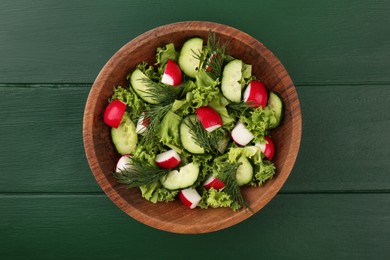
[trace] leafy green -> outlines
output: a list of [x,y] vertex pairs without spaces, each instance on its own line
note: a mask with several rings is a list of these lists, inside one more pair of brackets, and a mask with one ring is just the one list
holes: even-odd
[[235,119],[230,115],[229,114],[227,109],[222,100],[221,96],[219,96],[219,97],[213,100],[209,103],[210,108],[211,107],[221,116],[223,124],[225,129],[231,130],[234,126],[235,122]]
[[139,187],[143,198],[153,203],[162,202],[167,202],[174,201],[176,196],[177,195],[179,191],[178,190],[172,191],[174,190],[169,190],[163,187],[159,181],[148,184]]
[[195,108],[199,108],[199,107],[208,105],[211,101],[218,97],[219,97],[220,91],[220,90],[217,86],[220,84],[219,79],[213,80],[204,70],[200,70],[196,75],[196,77],[195,88],[192,90],[191,101]]
[[165,145],[170,145],[179,146],[181,145],[179,139],[179,126],[181,119],[179,116],[170,110],[165,114],[165,116],[164,117],[159,125],[159,130],[158,134],[160,138],[160,142],[164,144]]
[[210,188],[209,190],[205,190],[203,191],[201,200],[198,205],[200,207],[204,209],[208,208],[209,207],[215,208],[222,207],[229,207],[233,204],[233,200],[231,198],[223,189],[219,190],[213,189],[215,188]]
[[110,99],[110,103],[113,100],[118,99],[123,102],[129,105],[128,107],[131,106],[131,108],[127,110],[129,116],[132,121],[136,121],[137,120],[139,116],[145,108],[145,104],[143,100],[139,98],[139,97],[134,91],[131,87],[127,89],[120,86],[118,86],[113,89],[113,94]]
[[170,59],[177,62],[177,61],[179,54],[175,49],[174,45],[173,43],[169,43],[163,47],[158,47],[156,51],[156,60],[157,60],[156,64],[158,67],[158,71],[159,75],[162,75],[164,73],[166,62],[167,64],[168,59]]
[[267,106],[263,108],[259,107],[250,112],[250,116],[242,116],[241,115],[240,120],[246,127],[254,136],[254,141],[257,142],[263,143],[265,142],[264,135],[266,134],[267,130],[271,129],[273,126],[277,124],[277,120],[273,111]]
[[273,177],[276,168],[272,162],[268,160],[264,160],[259,164],[255,165],[255,173],[254,178],[257,183],[257,185],[261,186],[265,181]]
[[[155,71],[154,67],[145,62],[142,62],[138,65],[137,65],[136,69],[138,69],[144,73],[149,79],[153,81],[157,81],[157,83],[160,79],[160,76],[158,72]],[[131,72],[127,77],[128,81],[129,80],[131,76]]]

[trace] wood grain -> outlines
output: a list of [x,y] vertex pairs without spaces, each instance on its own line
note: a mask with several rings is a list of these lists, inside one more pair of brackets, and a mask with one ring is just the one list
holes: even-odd
[[390,255],[388,241],[390,234],[390,197],[386,194],[286,194],[279,195],[261,211],[249,219],[237,225],[218,232],[196,235],[183,235],[164,232],[151,228],[130,218],[113,205],[106,196],[0,196],[0,208],[5,210],[0,210],[0,257],[4,259],[109,259],[121,259],[125,258],[138,259],[175,259],[179,254],[189,259],[202,259],[206,255],[213,259],[255,258],[260,256],[266,259],[369,259],[386,260]]
[[180,204],[174,203],[152,205],[141,197],[138,189],[127,190],[123,186],[118,184],[112,173],[118,159],[118,155],[112,143],[109,128],[102,120],[102,115],[107,103],[108,98],[112,95],[112,86],[127,85],[126,75],[144,60],[152,64],[156,63],[154,53],[157,47],[172,43],[180,47],[186,39],[196,36],[201,37],[206,41],[210,31],[216,32],[216,37],[222,42],[230,42],[227,46],[227,52],[234,57],[240,58],[246,63],[252,65],[252,73],[266,85],[268,89],[278,92],[282,97],[284,104],[284,116],[283,123],[272,133],[278,153],[273,160],[277,170],[275,176],[260,188],[249,187],[243,189],[243,195],[253,212],[257,212],[269,202],[281,188],[288,177],[294,164],[299,148],[301,136],[301,114],[299,102],[295,88],[287,72],[277,58],[259,42],[245,33],[225,25],[207,22],[182,22],[159,27],[143,34],[121,48],[106,64],[97,77],[89,95],[85,109],[83,125],[83,135],[86,154],[89,164],[98,183],[114,203],[129,215],[142,222],[157,228],[171,232],[186,233],[201,233],[219,230],[238,223],[252,215],[251,211],[245,209],[235,212],[225,208],[207,210],[195,209],[190,211]]
[[[20,0],[16,1],[2,1],[0,5],[0,76],[0,83],[34,83],[83,82],[92,83],[101,67],[120,47],[143,32],[160,25],[178,21],[197,20],[207,20],[227,24],[244,31],[261,41],[278,56],[290,73],[295,83],[332,82],[346,83],[353,82],[389,82],[390,52],[390,2],[382,0],[371,1],[363,0],[344,0],[316,1],[304,0],[297,3],[288,0],[266,1],[249,0],[242,4],[234,0],[164,1],[123,0],[112,2],[101,0],[76,1],[72,0],[66,2],[46,0],[38,1]],[[166,15],[172,12],[172,5],[175,9],[174,15]]]

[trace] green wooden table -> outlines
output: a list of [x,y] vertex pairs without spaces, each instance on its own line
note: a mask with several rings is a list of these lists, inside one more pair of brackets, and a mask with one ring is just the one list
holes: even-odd
[[[390,259],[390,15],[390,1],[372,0],[291,1],[287,0],[252,1],[172,1],[129,0],[125,1],[53,1],[1,0],[0,6],[0,259],[173,259],[179,257],[187,259],[338,259]],[[127,216],[108,199],[97,184],[86,161],[82,140],[82,122],[84,106],[92,83],[105,62],[123,45],[141,33],[160,25],[185,20],[206,20],[230,25],[244,31],[258,39],[274,52],[288,70],[297,88],[303,115],[303,130],[301,147],[295,167],[284,187],[266,207],[246,221],[225,230],[201,235],[181,235],[155,230]]]

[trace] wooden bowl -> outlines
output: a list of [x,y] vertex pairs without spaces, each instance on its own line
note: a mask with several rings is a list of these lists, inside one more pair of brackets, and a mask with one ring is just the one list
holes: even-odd
[[[137,37],[125,45],[108,61],[99,74],[92,87],[86,104],[83,125],[83,133],[85,152],[91,169],[98,183],[111,200],[121,209],[136,220],[158,229],[176,233],[204,233],[220,230],[236,224],[248,218],[265,206],[279,191],[287,179],[293,167],[298,153],[301,137],[301,109],[296,90],[290,77],[281,62],[260,42],[247,34],[229,26],[208,22],[191,21],[170,24],[153,29]],[[272,134],[276,147],[276,154],[273,160],[277,168],[275,176],[261,187],[246,187],[242,189],[243,195],[254,212],[245,209],[234,212],[230,208],[206,209],[188,209],[178,201],[167,203],[160,203],[154,204],[142,198],[138,188],[128,189],[122,184],[118,184],[112,173],[119,157],[112,143],[110,135],[110,129],[103,121],[103,112],[107,104],[107,100],[113,94],[113,87],[118,85],[129,86],[125,76],[142,61],[146,61],[151,64],[155,64],[155,49],[172,41],[179,50],[185,40],[191,37],[198,36],[207,39],[210,29],[223,42],[229,42],[227,51],[231,55],[242,60],[248,64],[252,64],[253,74],[264,82],[269,90],[274,90],[280,93],[285,105],[284,118],[281,125]]]

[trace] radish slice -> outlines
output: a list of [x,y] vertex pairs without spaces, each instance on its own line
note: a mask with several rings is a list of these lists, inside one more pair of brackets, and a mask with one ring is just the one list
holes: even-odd
[[204,106],[196,109],[196,113],[202,125],[206,130],[206,131],[211,132],[222,126],[222,119],[220,115],[212,108],[208,106]]
[[133,155],[128,154],[126,155],[121,156],[116,165],[116,167],[115,172],[119,172],[124,171],[131,169],[131,156]]
[[161,82],[168,85],[175,86],[180,85],[182,81],[182,72],[178,64],[174,61],[169,59],[166,65],[165,70],[162,76]]
[[156,163],[156,164],[162,168],[173,168],[180,164],[181,160],[180,156],[175,150],[171,149],[171,150],[166,151],[157,155],[155,159]]
[[247,145],[250,141],[251,142],[254,137],[252,133],[240,122],[238,122],[231,132],[231,134],[233,141],[237,143],[238,145],[243,146]]
[[274,144],[272,140],[269,136],[264,136],[266,143],[260,143],[259,146],[264,155],[270,160],[272,160],[273,157],[275,152],[275,148]]
[[225,186],[223,182],[219,179],[215,177],[211,176],[203,183],[203,187],[207,189],[213,188],[216,189],[220,189],[224,187]]
[[115,99],[106,106],[104,113],[104,122],[108,125],[114,128],[118,128],[120,124],[124,114],[126,110],[126,104],[119,100],[120,99]]
[[268,93],[266,87],[262,82],[255,80],[250,82],[243,95],[244,102],[248,103],[249,105],[254,107],[256,108],[260,106],[263,108],[266,106],[268,99]]
[[149,118],[145,118],[145,113],[144,111],[140,117],[139,115],[139,118],[137,122],[136,131],[137,134],[142,134],[146,131],[148,124],[149,126],[149,120],[150,122]]
[[183,204],[187,207],[191,209],[193,209],[197,206],[201,199],[201,197],[197,191],[193,188],[186,188],[188,189],[184,189],[179,192],[179,197]]

